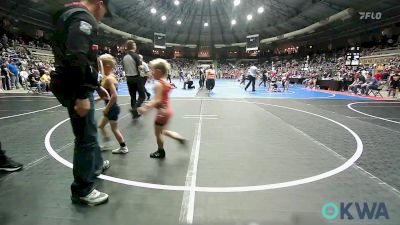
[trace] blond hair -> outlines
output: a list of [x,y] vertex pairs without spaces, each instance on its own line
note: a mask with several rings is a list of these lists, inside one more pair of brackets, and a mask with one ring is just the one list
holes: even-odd
[[114,57],[112,55],[108,54],[104,54],[98,57],[100,58],[97,58],[101,61],[102,61],[103,64],[108,64],[113,66],[111,67],[115,67],[116,63],[116,61]]
[[157,69],[161,70],[161,72],[165,75],[170,71],[171,67],[171,66],[166,60],[159,58],[158,59],[152,60],[150,63],[150,67],[153,69]]

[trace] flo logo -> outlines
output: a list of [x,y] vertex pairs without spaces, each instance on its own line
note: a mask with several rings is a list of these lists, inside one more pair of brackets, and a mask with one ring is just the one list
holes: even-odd
[[376,20],[380,20],[382,16],[382,13],[380,12],[359,12],[360,16],[360,20],[366,20],[371,19]]
[[380,203],[375,202],[371,204],[365,203],[367,202],[362,203],[356,202],[349,202],[347,203],[341,202],[339,206],[336,204],[331,202],[327,202],[329,203],[324,204],[321,211],[323,217],[329,220],[334,220],[339,216],[341,220],[349,220],[358,219],[363,220],[367,219],[370,220],[385,219],[389,219],[389,215],[385,203],[379,202]]

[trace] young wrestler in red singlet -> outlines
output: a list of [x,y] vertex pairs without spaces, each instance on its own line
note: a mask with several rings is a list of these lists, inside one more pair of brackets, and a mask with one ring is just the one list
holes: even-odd
[[171,67],[169,63],[165,60],[161,59],[156,59],[150,62],[150,66],[151,72],[153,76],[158,82],[155,86],[155,98],[150,102],[139,108],[138,109],[138,113],[145,114],[153,108],[157,108],[157,112],[155,120],[155,135],[157,140],[158,150],[155,152],[150,154],[150,158],[165,158],[164,142],[162,136],[163,135],[170,137],[178,141],[183,145],[187,142],[181,135],[175,132],[165,129],[173,113],[169,100],[169,94],[172,87],[166,79],[168,72]]

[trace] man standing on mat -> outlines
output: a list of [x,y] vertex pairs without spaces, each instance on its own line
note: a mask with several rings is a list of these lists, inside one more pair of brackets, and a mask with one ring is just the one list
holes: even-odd
[[206,87],[209,93],[212,91],[215,85],[216,73],[217,72],[213,69],[213,65],[211,64],[209,68],[206,72]]
[[256,77],[258,73],[258,70],[256,66],[253,65],[249,68],[248,73],[248,77],[249,81],[246,87],[245,86],[245,91],[247,91],[247,89],[250,85],[251,83],[252,85],[252,91],[255,92],[255,85]]
[[202,68],[200,68],[198,72],[199,72],[199,82],[200,90],[202,90],[204,86],[205,81],[205,77],[204,72]]
[[147,90],[145,86],[149,77],[150,71],[150,70],[147,63],[143,60],[143,56],[139,54],[140,59],[143,66],[143,68],[140,72],[141,75],[143,80],[143,87],[145,92],[147,96],[147,101],[149,101],[151,96],[151,95]]
[[259,84],[260,87],[262,83],[263,85],[264,83],[264,87],[266,87],[267,77],[267,72],[265,69],[262,73],[262,80]]
[[[136,119],[140,117],[139,113],[137,112],[137,108],[141,106],[145,99],[145,92],[142,78],[140,75],[140,68],[142,68],[142,63],[139,56],[136,52],[137,49],[136,44],[132,39],[127,42],[127,48],[128,52],[124,57],[122,62],[124,70],[126,74],[128,90],[131,97],[131,111],[133,119]],[[136,100],[137,92],[139,96],[138,100]]]
[[109,98],[105,89],[100,87],[97,80],[97,61],[96,52],[99,47],[92,42],[96,37],[98,28],[98,24],[105,15],[111,13],[107,9],[107,4],[111,0],[82,0],[78,2],[69,3],[55,14],[53,18],[54,32],[52,44],[56,70],[52,72],[51,79],[51,89],[53,93],[64,107],[67,107],[75,139],[73,159],[73,172],[74,180],[71,186],[71,199],[73,203],[79,203],[89,205],[96,205],[104,203],[108,200],[108,194],[95,190],[95,182],[100,174],[111,165],[108,160],[103,161],[97,135],[97,124],[95,118],[95,110],[93,93],[96,89],[100,97]]
[[180,68],[179,71],[179,77],[180,81],[184,81],[183,82],[185,81],[184,72],[182,68]]

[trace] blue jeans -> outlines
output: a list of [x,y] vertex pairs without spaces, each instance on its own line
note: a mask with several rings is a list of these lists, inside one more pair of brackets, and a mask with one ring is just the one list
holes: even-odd
[[67,106],[69,115],[75,138],[75,143],[73,159],[73,172],[74,180],[71,186],[72,196],[81,197],[88,195],[94,188],[97,177],[102,171],[103,160],[97,138],[97,123],[95,119],[95,113],[93,92],[89,95],[90,105],[90,110],[86,116],[81,117],[74,111],[75,99]]
[[17,84],[16,86],[17,82],[18,84],[17,77],[13,75],[10,76],[10,79],[11,83],[10,81],[11,86],[10,84],[11,89],[17,88]]

